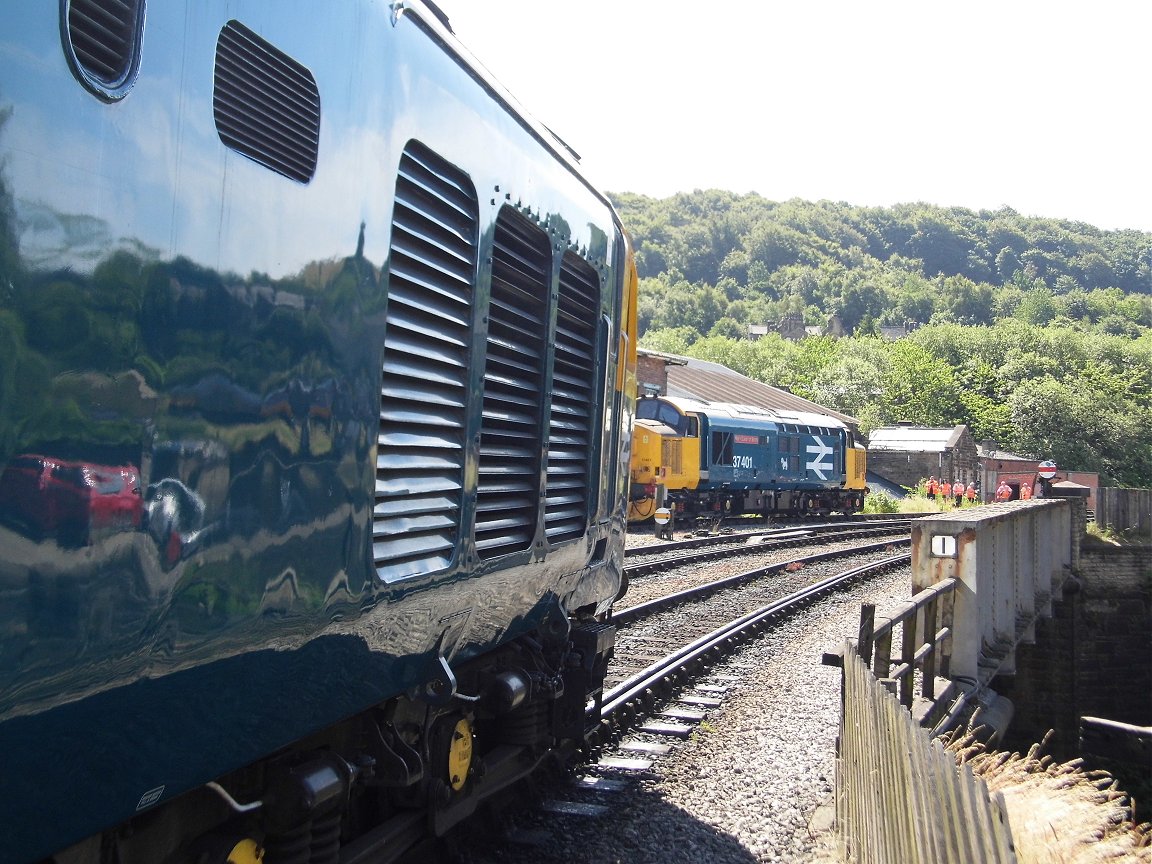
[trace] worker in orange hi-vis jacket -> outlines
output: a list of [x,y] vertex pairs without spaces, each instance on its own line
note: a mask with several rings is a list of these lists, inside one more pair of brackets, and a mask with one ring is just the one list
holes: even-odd
[[995,497],[996,501],[1006,501],[1010,500],[1012,493],[1011,489],[1005,481],[1001,480],[995,492]]
[[930,475],[925,487],[925,492],[927,497],[932,498],[936,497],[938,486],[937,481],[934,475]]
[[977,495],[974,482],[969,482],[965,491],[965,497],[970,502],[975,502]]
[[1020,499],[1025,500],[1030,499],[1032,496],[1031,486],[1026,482],[1021,484],[1020,491]]
[[946,500],[951,497],[952,491],[951,483],[946,479],[941,481],[939,488],[939,492],[941,500]]

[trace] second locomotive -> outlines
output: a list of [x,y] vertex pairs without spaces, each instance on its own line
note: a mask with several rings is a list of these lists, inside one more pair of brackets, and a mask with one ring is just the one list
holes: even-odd
[[650,397],[639,400],[632,432],[630,521],[650,519],[658,507],[666,507],[678,517],[735,516],[748,514],[791,516],[859,513],[867,493],[865,447],[856,441],[853,430],[831,415],[666,397]]

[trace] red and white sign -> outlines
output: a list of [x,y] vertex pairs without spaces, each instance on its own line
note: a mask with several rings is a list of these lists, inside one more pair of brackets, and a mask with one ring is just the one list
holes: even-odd
[[1055,475],[1057,470],[1057,466],[1055,462],[1051,460],[1046,460],[1039,463],[1038,470],[1039,476],[1044,479],[1052,479]]

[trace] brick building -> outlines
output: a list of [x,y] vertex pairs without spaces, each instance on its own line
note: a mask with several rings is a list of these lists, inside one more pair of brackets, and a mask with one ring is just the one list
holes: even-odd
[[[985,441],[978,446],[981,465],[981,479],[987,494],[984,500],[990,500],[992,493],[1002,480],[1006,482],[1012,491],[1011,501],[1019,498],[1021,486],[1026,483],[1031,487],[1035,487],[1040,459],[1035,457],[1021,456],[997,449],[995,442]],[[1086,507],[1093,511],[1096,506],[1096,493],[1099,486],[1099,475],[1095,472],[1071,471],[1058,467],[1055,476],[1050,480],[1053,484],[1070,483],[1085,487],[1089,490]]]

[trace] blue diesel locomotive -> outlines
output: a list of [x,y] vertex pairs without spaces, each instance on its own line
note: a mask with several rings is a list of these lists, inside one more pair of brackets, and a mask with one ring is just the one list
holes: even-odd
[[[329,4],[236,0],[65,0],[10,5],[0,35],[0,790],[0,860],[17,864],[235,864],[393,860],[422,830],[440,834],[545,759],[585,746],[614,639],[608,613],[621,587],[635,365],[635,272],[629,245],[611,203],[584,178],[575,156],[473,61],[431,2],[358,0]],[[556,76],[558,99],[614,97],[582,92],[579,70],[541,69]]]
[[664,397],[645,397],[637,403],[630,468],[632,484],[629,517],[633,522],[650,518],[657,507],[666,506],[677,516],[789,515],[794,516],[860,512],[867,492],[865,450],[842,421],[829,415]]

